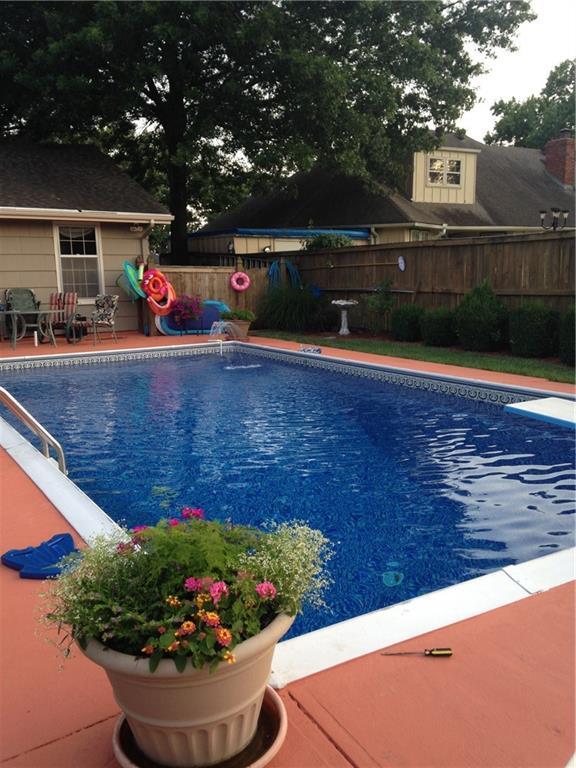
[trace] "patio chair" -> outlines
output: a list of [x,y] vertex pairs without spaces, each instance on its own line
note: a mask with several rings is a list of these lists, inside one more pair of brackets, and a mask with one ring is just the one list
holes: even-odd
[[50,294],[49,305],[49,309],[57,312],[52,317],[52,326],[54,330],[66,330],[68,320],[76,313],[78,296],[76,292],[59,292]]
[[99,332],[99,327],[105,327],[110,329],[115,343],[118,339],[115,330],[115,317],[118,309],[119,295],[102,294],[98,294],[95,300],[95,308],[91,316],[87,321],[87,328],[92,329],[94,334],[94,344],[96,344],[96,340],[101,340]]
[[[24,337],[27,330],[38,330],[38,312],[41,302],[37,300],[33,290],[26,288],[13,288],[5,290],[5,302],[7,310],[22,313],[20,317],[8,316],[6,319],[7,330],[10,334],[12,330],[12,323],[21,323],[23,328],[16,328],[16,339],[18,340]],[[29,311],[32,314],[24,314]]]

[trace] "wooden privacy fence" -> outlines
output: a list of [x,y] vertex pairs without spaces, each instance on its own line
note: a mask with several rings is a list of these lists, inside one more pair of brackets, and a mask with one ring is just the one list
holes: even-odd
[[[259,268],[245,268],[242,262],[233,267],[198,267],[162,266],[161,270],[173,285],[177,295],[198,295],[205,299],[221,300],[233,309],[247,309],[255,311],[260,298],[268,286],[267,270],[266,265]],[[250,286],[246,291],[240,292],[233,290],[230,284],[230,277],[238,270],[242,271],[249,275],[251,282]]]
[[[191,267],[162,265],[161,270],[173,287],[177,296],[185,295],[192,296],[198,295],[203,299],[221,300],[232,309],[248,309],[256,312],[258,301],[268,286],[267,265],[261,258],[248,263],[251,267],[245,266],[243,261],[239,259],[231,266],[218,267],[214,266],[199,266]],[[152,335],[158,335],[152,312],[144,302],[139,310],[139,328]],[[249,275],[252,285],[244,292],[234,291],[230,284],[230,278],[237,271],[242,271]]]
[[[510,309],[530,300],[540,300],[552,308],[563,311],[574,303],[575,272],[574,267],[574,232],[544,232],[535,234],[451,239],[354,247],[313,252],[290,253],[290,258],[296,262],[304,283],[316,285],[333,298],[359,298],[371,292],[385,281],[390,280],[396,304],[410,302],[429,308],[444,306],[453,309],[469,291],[485,279]],[[398,257],[404,258],[405,270],[399,271]]]

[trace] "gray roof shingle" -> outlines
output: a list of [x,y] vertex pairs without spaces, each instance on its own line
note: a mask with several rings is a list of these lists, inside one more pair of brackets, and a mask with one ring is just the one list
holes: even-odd
[[365,186],[362,181],[318,168],[292,176],[286,188],[277,190],[267,195],[251,198],[235,209],[211,221],[202,230],[209,231],[241,227],[258,228],[283,227],[346,227],[415,222],[453,226],[490,227],[540,226],[539,211],[557,207],[571,211],[568,226],[574,226],[574,191],[566,189],[545,170],[542,153],[535,149],[486,145],[467,137],[461,139],[449,134],[443,142],[444,146],[479,150],[477,170],[476,203],[472,205],[416,203],[399,193],[376,193]]
[[76,210],[157,214],[169,214],[167,208],[158,202],[137,183],[117,167],[110,158],[89,145],[35,144],[16,139],[0,141],[0,207]]

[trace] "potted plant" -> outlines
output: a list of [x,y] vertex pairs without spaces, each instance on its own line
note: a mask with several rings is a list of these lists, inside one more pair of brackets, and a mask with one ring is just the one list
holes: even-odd
[[222,320],[229,321],[233,327],[233,337],[241,339],[247,339],[250,325],[256,318],[256,316],[252,311],[243,309],[239,309],[228,312],[222,312],[220,316]]
[[198,319],[202,313],[202,298],[199,296],[193,296],[183,295],[178,297],[172,305],[170,316],[177,328],[183,332],[190,329],[190,322]]
[[153,527],[142,526],[95,538],[90,548],[70,557],[48,593],[48,623],[65,632],[67,652],[74,641],[89,658],[105,669],[138,747],[152,760],[167,766],[203,766],[221,762],[242,751],[253,739],[270,671],[275,644],[289,628],[304,603],[322,604],[322,592],[329,581],[325,573],[325,562],[331,555],[331,547],[322,533],[300,522],[275,524],[259,529],[206,520],[201,509],[184,508],[179,519],[163,520]]

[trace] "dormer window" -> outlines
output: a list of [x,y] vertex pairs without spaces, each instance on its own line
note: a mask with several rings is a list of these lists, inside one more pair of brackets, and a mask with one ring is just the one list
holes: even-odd
[[433,157],[428,157],[428,184],[433,186],[458,187],[461,185],[461,160]]

